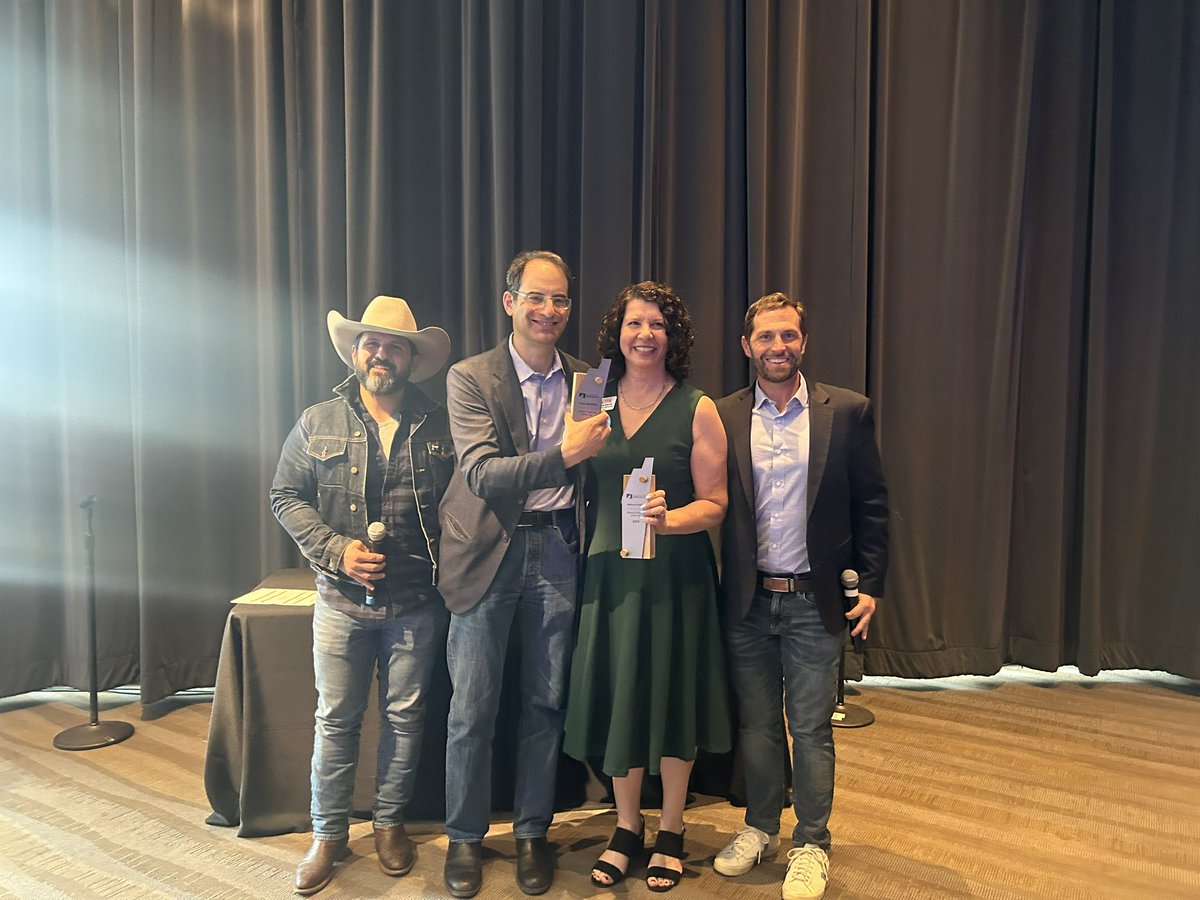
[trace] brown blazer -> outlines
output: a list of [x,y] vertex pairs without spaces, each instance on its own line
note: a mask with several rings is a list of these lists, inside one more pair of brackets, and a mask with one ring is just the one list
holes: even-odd
[[[831,634],[841,633],[846,624],[840,574],[845,567],[855,569],[860,577],[860,590],[875,597],[882,596],[888,560],[887,494],[875,437],[871,401],[854,391],[809,381],[810,440],[806,511],[806,536],[811,571],[822,622]],[[721,529],[722,580],[724,612],[729,621],[740,621],[746,614],[756,589],[757,541],[750,435],[754,390],[751,385],[716,402],[728,438],[728,511]]]
[[[534,453],[529,451],[529,436],[520,387],[506,338],[499,346],[456,363],[447,374],[447,406],[458,462],[439,508],[441,539],[438,587],[450,612],[462,613],[474,608],[489,588],[507,549],[530,490],[575,483],[576,515],[583,547],[583,499],[581,477],[584,465],[567,472],[559,448]],[[573,372],[587,372],[586,363],[559,351],[570,395]]]

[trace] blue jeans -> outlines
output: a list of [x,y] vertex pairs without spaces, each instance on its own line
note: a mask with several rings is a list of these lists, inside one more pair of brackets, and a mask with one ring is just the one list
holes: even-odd
[[377,826],[385,827],[403,823],[419,758],[427,695],[433,668],[443,646],[447,613],[436,594],[424,605],[400,617],[389,614],[383,620],[363,620],[340,612],[318,601],[313,611],[314,669],[318,698],[311,775],[311,813],[314,839],[339,839],[348,834],[362,719],[366,709],[373,670],[378,669],[381,725],[373,819]]
[[746,824],[772,835],[778,833],[785,792],[781,769],[785,751],[781,718],[786,695],[787,722],[793,744],[793,798],[797,823],[792,835],[795,845],[810,843],[830,849],[828,822],[832,809],[835,757],[831,719],[836,699],[838,662],[844,635],[830,635],[822,625],[813,594],[769,592],[759,588],[744,619],[727,627],[730,675],[739,703],[740,745],[745,767],[747,804]]
[[447,661],[453,689],[448,721],[446,765],[446,830],[452,842],[480,842],[488,831],[491,807],[492,742],[511,627],[516,627],[521,653],[520,694],[513,831],[515,838],[545,837],[553,815],[556,769],[564,717],[566,674],[575,621],[578,537],[572,524],[565,535],[555,526],[517,528],[494,579],[479,604],[466,613],[452,615],[447,645]]

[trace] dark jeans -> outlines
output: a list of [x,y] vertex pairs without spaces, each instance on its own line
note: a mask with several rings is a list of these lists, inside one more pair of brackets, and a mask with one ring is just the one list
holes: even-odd
[[745,619],[728,627],[728,664],[739,705],[740,745],[745,767],[747,804],[746,823],[770,835],[778,833],[785,789],[779,763],[784,752],[781,716],[786,698],[787,722],[793,745],[793,800],[797,820],[792,839],[797,846],[809,843],[830,849],[828,825],[832,807],[835,757],[831,720],[836,698],[838,660],[844,636],[829,634],[822,625],[813,594],[772,592],[758,589]]
[[572,524],[564,535],[556,526],[518,527],[490,588],[478,605],[466,613],[452,615],[447,646],[447,659],[453,690],[449,715],[446,766],[446,830],[452,842],[480,842],[488,830],[491,800],[492,745],[510,630],[517,627],[521,654],[520,697],[513,833],[516,838],[545,837],[553,815],[557,762],[563,725],[567,669],[575,619],[578,537]]

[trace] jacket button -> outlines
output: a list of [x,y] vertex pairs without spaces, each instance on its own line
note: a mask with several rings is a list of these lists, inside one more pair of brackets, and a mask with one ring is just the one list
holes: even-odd
[[357,511],[357,504],[351,502],[350,507],[350,511],[354,512]]
[[354,433],[355,438],[356,437],[360,437],[362,433],[361,432],[356,430]]
[[354,474],[358,474],[359,470],[357,466],[352,466],[351,469],[351,473]]

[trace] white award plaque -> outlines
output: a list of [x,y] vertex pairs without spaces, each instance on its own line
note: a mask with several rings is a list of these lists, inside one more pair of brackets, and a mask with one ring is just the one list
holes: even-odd
[[610,358],[603,358],[597,368],[589,368],[586,373],[574,373],[571,406],[572,420],[579,421],[596,416],[603,409],[604,391],[607,383],[611,362]]
[[623,558],[636,559],[650,559],[655,557],[655,532],[644,520],[643,508],[648,494],[656,488],[653,472],[653,457],[644,458],[642,465],[623,477],[622,510],[622,542],[620,554]]

